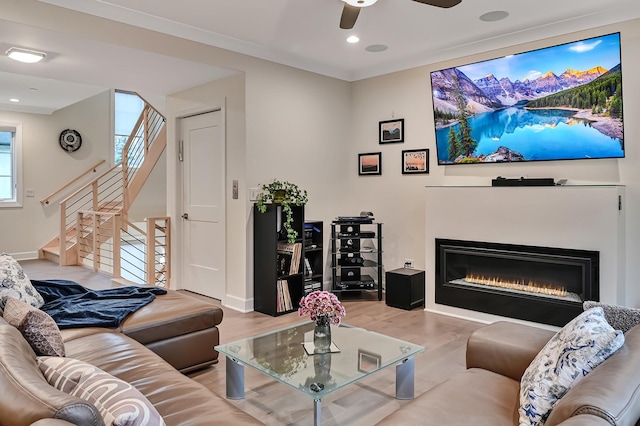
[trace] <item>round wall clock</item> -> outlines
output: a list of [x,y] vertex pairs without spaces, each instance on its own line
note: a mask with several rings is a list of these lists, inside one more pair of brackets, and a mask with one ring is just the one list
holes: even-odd
[[73,152],[79,149],[82,143],[82,139],[80,134],[76,130],[70,129],[66,129],[61,132],[59,139],[59,142],[62,149],[68,152]]

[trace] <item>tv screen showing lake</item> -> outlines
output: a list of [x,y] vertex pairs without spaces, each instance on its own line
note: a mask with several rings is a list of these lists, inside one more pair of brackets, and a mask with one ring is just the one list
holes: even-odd
[[430,72],[438,165],[482,163],[614,158],[624,157],[622,80],[620,33],[615,33],[494,59]]
[[[521,161],[537,161],[584,158],[620,158],[625,156],[621,139],[608,136],[600,132],[587,120],[573,117],[577,112],[557,109],[530,110],[520,107],[512,107],[507,109],[478,114],[468,119],[471,130],[471,138],[478,142],[475,152],[476,156],[483,159],[497,152],[500,147],[505,147],[509,150],[522,155]],[[448,159],[450,127],[444,127],[436,131],[438,159]],[[452,126],[456,132],[460,132],[460,123]],[[497,158],[491,161],[508,161]]]

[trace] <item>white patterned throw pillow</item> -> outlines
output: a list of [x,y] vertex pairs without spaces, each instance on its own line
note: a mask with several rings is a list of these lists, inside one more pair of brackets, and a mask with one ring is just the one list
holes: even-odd
[[44,303],[42,296],[35,289],[26,275],[20,264],[7,253],[0,253],[0,309],[4,309],[4,307],[7,297],[12,297],[20,300],[36,308],[40,308]]
[[51,357],[38,357],[38,365],[49,384],[57,389],[66,393],[86,400],[97,408],[104,420],[106,426],[165,426],[163,419],[154,407],[138,390],[128,383],[115,377],[92,365],[73,358]]
[[613,329],[607,322],[602,308],[596,307],[584,312],[572,320],[553,337],[538,354],[523,374],[520,390],[519,426],[543,425],[558,401],[573,386],[597,366],[620,348],[624,343],[624,333]]

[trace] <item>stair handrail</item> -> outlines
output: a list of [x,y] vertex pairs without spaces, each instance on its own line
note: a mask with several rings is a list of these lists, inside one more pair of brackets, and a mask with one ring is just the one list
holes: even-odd
[[75,178],[70,181],[44,198],[40,200],[40,203],[47,205],[50,203],[50,199],[60,193],[64,191],[79,180],[86,175],[90,173],[96,173],[99,166],[107,161],[104,159],[97,163],[80,174]]
[[146,103],[122,150],[122,158],[121,162],[124,182],[124,209],[127,210],[133,202],[131,198],[135,196],[130,194],[129,188],[151,147],[163,132],[166,132],[166,118],[156,109],[151,105]]
[[66,203],[73,198],[78,195],[85,190],[92,186],[98,181],[104,177],[107,176],[120,166],[117,164],[104,172],[99,176],[94,179],[78,189],[62,200],[58,203],[61,205],[64,203]]
[[[139,117],[123,148],[121,161],[91,181],[75,191],[60,202],[60,235],[58,243],[61,266],[67,264],[67,244],[73,242],[74,232],[78,239],[81,225],[79,221],[85,214],[99,217],[112,215],[118,225],[113,236],[114,250],[111,267],[114,278],[121,278],[120,246],[123,233],[130,235],[128,229],[132,229],[145,238],[144,256],[153,261],[146,265],[145,278],[146,282],[168,287],[170,274],[170,246],[170,218],[166,217],[148,218],[147,228],[146,232],[128,221],[128,210],[153,166],[166,146],[166,118],[145,100],[145,104]],[[99,258],[100,247],[103,243],[94,241],[93,249]],[[165,257],[165,262],[158,270],[157,257]],[[160,230],[164,243],[157,238],[156,230]],[[139,170],[143,171],[139,178],[135,178]],[[164,226],[158,225],[158,221],[166,221]],[[146,156],[154,161],[145,163]],[[99,268],[101,262],[94,258]],[[82,253],[78,260],[82,261]]]

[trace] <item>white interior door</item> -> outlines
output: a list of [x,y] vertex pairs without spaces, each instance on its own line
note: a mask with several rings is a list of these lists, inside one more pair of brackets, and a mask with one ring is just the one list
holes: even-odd
[[226,251],[225,226],[225,135],[221,110],[181,119],[183,171],[183,262],[184,268],[182,288],[211,297],[222,300],[226,292],[225,255]]

